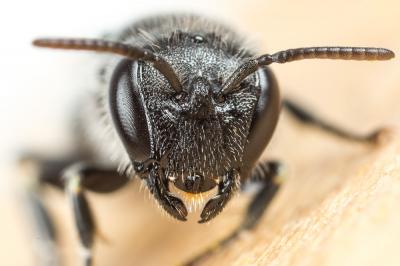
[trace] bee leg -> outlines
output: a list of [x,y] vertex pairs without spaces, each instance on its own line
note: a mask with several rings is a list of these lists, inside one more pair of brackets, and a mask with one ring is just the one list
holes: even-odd
[[55,229],[50,217],[47,211],[39,194],[35,191],[29,191],[26,195],[26,208],[29,212],[31,220],[33,221],[34,229],[37,235],[36,240],[34,244],[35,252],[38,257],[38,264],[46,266],[53,266],[60,265],[60,261],[58,252],[57,247],[57,237]]
[[57,248],[57,233],[43,202],[42,195],[42,188],[46,185],[50,185],[59,189],[67,191],[72,203],[75,221],[81,242],[86,251],[86,255],[85,264],[90,265],[91,258],[90,249],[93,243],[95,226],[87,200],[84,194],[85,189],[100,193],[109,193],[116,190],[126,184],[130,180],[125,176],[120,175],[116,170],[105,167],[101,167],[90,164],[77,163],[79,156],[72,156],[68,158],[56,159],[47,159],[36,154],[25,154],[19,158],[19,167],[24,170],[25,184],[28,192],[26,197],[27,209],[31,215],[35,229],[39,236],[40,241],[35,245],[37,253],[39,256],[39,265],[60,265],[61,263]]
[[260,186],[258,191],[250,203],[248,207],[243,221],[232,233],[204,252],[183,264],[187,266],[197,265],[202,260],[237,239],[240,233],[244,231],[251,230],[257,225],[265,211],[276,194],[280,187],[280,178],[283,171],[282,164],[276,161],[266,161],[258,164],[253,171],[250,180],[250,184],[245,184],[244,186],[252,184],[256,184]]
[[299,121],[319,128],[337,136],[345,139],[358,142],[371,143],[377,143],[380,139],[381,134],[386,130],[384,129],[378,129],[374,131],[369,134],[363,135],[348,131],[342,128],[338,127],[315,116],[313,114],[296,103],[288,99],[283,99],[283,107]]
[[259,163],[253,171],[250,181],[250,184],[254,184],[260,186],[259,190],[254,197],[249,205],[246,213],[245,218],[241,224],[238,231],[247,230],[251,230],[257,225],[265,211],[274,197],[278,191],[283,181],[284,177],[284,165],[277,161],[265,161]]
[[72,206],[75,223],[83,253],[83,261],[85,266],[89,266],[92,265],[92,250],[96,228],[91,209],[88,201],[85,195],[85,189],[100,193],[109,193],[116,190],[126,184],[130,180],[125,176],[121,176],[113,169],[104,168],[82,163],[77,163],[64,170],[63,177],[65,181],[65,189],[71,202]]
[[61,189],[64,187],[60,177],[60,173],[64,167],[70,164],[73,161],[69,159],[51,160],[47,160],[35,154],[30,154],[26,153],[18,158],[18,167],[22,175],[24,188],[26,192],[23,201],[23,205],[24,209],[27,214],[33,228],[35,235],[33,246],[35,254],[37,257],[37,265],[54,266],[61,264],[57,247],[57,234],[50,216],[45,207],[43,200],[43,188],[46,183]]

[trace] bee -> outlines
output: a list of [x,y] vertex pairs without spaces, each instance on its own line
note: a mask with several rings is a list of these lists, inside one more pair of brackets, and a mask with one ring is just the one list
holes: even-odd
[[[85,192],[109,193],[120,188],[133,179],[140,179],[162,209],[172,217],[182,222],[187,220],[191,198],[197,205],[205,193],[214,192],[205,202],[200,215],[199,223],[209,222],[222,212],[234,194],[239,192],[247,183],[257,183],[260,188],[250,203],[245,217],[240,227],[227,238],[221,241],[221,246],[234,239],[240,231],[253,229],[281,185],[277,178],[282,174],[282,164],[277,161],[258,161],[270,140],[276,127],[282,106],[300,121],[319,127],[345,138],[363,142],[374,142],[381,131],[365,135],[355,134],[334,126],[315,116],[294,102],[287,99],[281,99],[278,84],[268,65],[308,59],[387,60],[394,57],[394,52],[383,48],[349,47],[312,47],[292,49],[260,55],[246,47],[244,39],[228,27],[210,19],[194,15],[162,15],[143,19],[118,32],[101,39],[40,38],[33,41],[33,46],[60,49],[85,50],[105,54],[104,63],[99,65],[97,81],[97,95],[90,100],[95,108],[89,112],[79,112],[78,124],[81,147],[74,156],[59,160],[53,160],[33,154],[22,156],[21,161],[34,163],[38,167],[37,179],[39,184],[50,184],[65,190],[70,198],[80,243],[85,250],[83,260],[86,266],[92,265],[92,250],[94,239],[95,223]],[[52,224],[44,208],[38,190],[33,192],[36,217],[42,232],[50,242],[55,242]],[[186,264],[194,264],[211,252],[206,251]],[[116,160],[110,162],[111,150],[116,150]],[[99,134],[99,130],[107,127],[107,134]]]

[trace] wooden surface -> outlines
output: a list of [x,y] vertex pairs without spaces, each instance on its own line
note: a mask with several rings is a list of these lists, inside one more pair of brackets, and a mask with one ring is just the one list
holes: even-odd
[[[204,261],[205,265],[400,265],[399,239],[400,235],[400,135],[397,128],[400,124],[400,91],[399,58],[389,62],[341,62],[307,61],[275,66],[273,68],[281,85],[283,94],[299,100],[321,116],[356,132],[365,133],[382,126],[390,126],[390,135],[383,144],[376,146],[365,146],[344,141],[322,132],[299,124],[284,114],[271,144],[265,152],[263,158],[277,158],[285,161],[288,169],[287,180],[255,231],[242,234],[238,241]],[[400,4],[396,1],[322,1],[312,0],[294,1],[274,1],[225,2],[227,17],[231,16],[242,29],[253,35],[265,52],[304,46],[329,45],[387,46],[400,55]],[[231,231],[239,222],[249,197],[245,194],[235,198],[221,215],[208,225],[196,225],[197,213],[186,223],[176,222],[161,214],[146,192],[140,192],[137,184],[132,184],[117,193],[107,196],[90,194],[100,232],[95,250],[95,265],[176,265],[207,247]],[[2,250],[7,265],[34,265],[30,247],[32,240],[24,223],[25,217],[15,208],[16,202],[11,202],[4,207]],[[59,192],[48,190],[48,203],[60,232],[63,256],[70,265],[77,265],[76,254],[77,247],[72,228],[71,216],[66,201]]]

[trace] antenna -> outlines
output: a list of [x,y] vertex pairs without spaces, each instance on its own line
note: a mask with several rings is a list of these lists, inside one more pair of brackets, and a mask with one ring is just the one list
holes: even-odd
[[152,63],[154,67],[162,73],[176,92],[182,91],[182,86],[176,74],[170,65],[161,57],[148,50],[123,43],[98,39],[74,38],[71,39],[67,38],[55,39],[57,38],[41,38],[33,41],[32,44],[37,47],[51,48],[56,49],[79,50],[83,50],[101,52],[117,54],[133,60],[140,60]]
[[270,54],[266,54],[254,59],[249,60],[236,69],[234,73],[228,78],[220,92],[220,94],[225,95],[235,90],[242,80],[259,69],[261,66],[265,66],[274,63],[283,63],[306,59],[328,59],[351,60],[367,60],[371,61],[376,60],[388,60],[394,57],[395,55],[393,51],[383,48],[359,47],[306,47],[308,48],[287,49],[289,50],[280,51],[271,55]]

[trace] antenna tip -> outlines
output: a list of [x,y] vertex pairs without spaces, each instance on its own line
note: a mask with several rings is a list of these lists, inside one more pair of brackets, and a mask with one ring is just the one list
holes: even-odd
[[30,43],[34,46],[39,46],[40,42],[40,39],[35,39]]
[[395,57],[395,53],[392,51],[388,49],[384,49],[387,51],[387,59],[391,59]]
[[40,39],[35,39],[32,41],[32,45],[38,47],[45,47],[49,44],[49,40],[48,39],[38,38]]
[[388,49],[384,48],[376,48],[375,56],[376,54],[375,60],[389,60],[395,57],[395,53],[392,51]]

